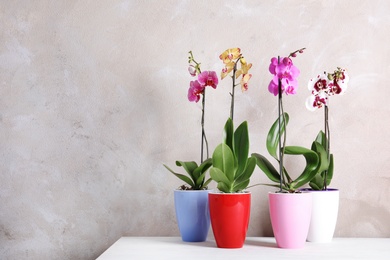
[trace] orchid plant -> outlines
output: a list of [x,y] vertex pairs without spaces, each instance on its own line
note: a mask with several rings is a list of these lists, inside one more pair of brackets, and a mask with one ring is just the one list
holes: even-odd
[[[210,175],[213,180],[217,182],[217,187],[221,192],[228,193],[232,193],[241,192],[247,188],[256,165],[256,161],[254,157],[249,155],[249,138],[248,125],[246,121],[242,122],[234,131],[233,121],[234,109],[234,99],[235,87],[240,84],[241,88],[244,93],[248,88],[248,82],[252,75],[248,73],[253,64],[248,64],[241,53],[240,48],[230,48],[223,52],[219,57],[223,62],[225,67],[221,71],[221,79],[224,79],[227,75],[231,75],[232,80],[231,101],[230,115],[224,127],[223,142],[216,147],[212,156],[212,167],[210,170]],[[240,83],[236,84],[236,80],[241,76]]]
[[336,95],[341,95],[346,92],[349,79],[346,69],[337,67],[337,69],[332,73],[325,72],[316,76],[316,77],[310,80],[308,84],[308,88],[311,94],[306,101],[306,106],[310,111],[314,111],[323,107],[324,107],[324,131],[320,131],[317,136],[316,141],[321,143],[325,149],[326,155],[326,163],[328,164],[328,168],[317,174],[309,184],[312,189],[317,190],[327,190],[327,187],[330,183],[333,176],[334,163],[333,154],[330,153],[330,133],[328,116],[329,112],[329,97]]
[[[185,190],[198,190],[207,189],[207,185],[211,182],[211,178],[205,181],[206,171],[212,166],[212,160],[209,156],[208,144],[204,128],[205,107],[206,87],[216,88],[218,84],[218,78],[215,71],[201,71],[200,66],[201,64],[195,60],[191,50],[189,53],[188,61],[189,65],[188,70],[192,77],[197,77],[197,79],[190,82],[190,86],[188,90],[188,100],[191,102],[198,102],[202,95],[202,106],[201,127],[202,131],[201,140],[201,164],[199,165],[194,161],[176,161],[176,165],[184,168],[188,175],[188,176],[175,172],[164,164],[165,167],[172,173],[187,184],[190,186],[181,185],[180,189]],[[206,160],[204,160],[204,144],[206,147]]]
[[[297,93],[298,82],[297,79],[300,73],[299,69],[293,64],[292,58],[296,57],[298,53],[303,53],[305,47],[291,53],[286,57],[273,57],[269,66],[269,72],[274,76],[270,82],[268,88],[269,92],[275,96],[278,96],[278,118],[271,127],[267,136],[266,146],[269,153],[279,164],[279,171],[275,169],[265,156],[256,153],[252,154],[255,158],[258,166],[267,176],[272,181],[279,184],[269,184],[269,186],[279,187],[279,192],[288,192],[292,193],[299,192],[298,188],[308,183],[324,166],[320,163],[320,159],[316,151],[322,151],[321,145],[317,142],[313,142],[312,149],[296,146],[286,146],[286,129],[289,119],[289,115],[284,112],[282,98],[282,94],[293,95]],[[306,161],[306,166],[300,175],[294,180],[288,173],[283,162],[285,154],[292,155],[303,155]]]

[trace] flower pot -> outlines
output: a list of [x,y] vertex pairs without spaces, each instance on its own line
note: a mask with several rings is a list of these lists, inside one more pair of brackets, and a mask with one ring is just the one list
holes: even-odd
[[332,240],[336,225],[338,213],[339,203],[339,190],[335,189],[319,190],[319,191],[308,189],[304,190],[312,193],[312,212],[310,226],[308,234],[307,241],[320,243],[324,243],[331,242]]
[[206,240],[209,231],[210,225],[210,220],[208,200],[208,196],[209,190],[174,190],[174,198],[176,217],[180,233],[183,241],[188,242],[202,242]]
[[304,247],[309,229],[312,203],[312,193],[301,192],[303,193],[269,193],[269,207],[272,227],[278,248],[285,248],[292,249]]
[[244,244],[249,223],[250,216],[251,194],[250,192],[238,193],[227,193],[209,192],[209,198],[210,216],[213,233],[216,241],[217,247],[222,248],[241,248]]

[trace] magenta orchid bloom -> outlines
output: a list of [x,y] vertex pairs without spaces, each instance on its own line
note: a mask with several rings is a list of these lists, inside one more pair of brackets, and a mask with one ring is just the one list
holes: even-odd
[[200,99],[200,95],[203,94],[204,88],[197,80],[190,82],[190,87],[188,91],[188,100],[191,102],[198,102]]
[[218,83],[218,79],[217,75],[215,71],[204,71],[198,75],[198,80],[192,81],[190,83],[190,87],[188,91],[188,97],[189,101],[194,102],[198,102],[200,99],[200,95],[202,95],[206,86],[210,86],[215,89],[217,87]]
[[281,87],[282,93],[289,95],[296,94],[296,90],[298,86],[297,76],[298,77],[300,73],[298,68],[294,66],[292,60],[288,57],[281,58],[281,61],[278,65],[278,60],[276,57],[272,57],[269,69],[270,73],[275,75],[269,84],[268,88],[269,92],[275,95],[278,95],[278,82],[281,78]]
[[207,86],[211,86],[212,88],[216,89],[216,88],[218,84],[218,77],[215,71],[204,71],[198,75],[198,80],[201,85],[205,87]]

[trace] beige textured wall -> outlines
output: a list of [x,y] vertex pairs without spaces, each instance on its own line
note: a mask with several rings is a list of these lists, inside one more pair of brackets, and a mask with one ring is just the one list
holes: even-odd
[[[288,132],[288,144],[309,146],[322,124],[322,112],[308,112],[304,106],[308,92],[306,86],[308,80],[317,73],[340,66],[348,68],[351,79],[347,95],[332,99],[331,110],[332,146],[336,158],[334,186],[341,189],[340,212],[335,235],[343,237],[390,237],[390,180],[388,170],[390,166],[390,140],[387,136],[390,125],[388,99],[389,95],[390,19],[390,2],[385,0],[349,1],[324,0],[266,1],[168,1],[94,0],[30,1],[0,1],[0,259],[94,259],[121,236],[179,236],[174,214],[172,190],[182,183],[163,168],[163,162],[173,166],[175,160],[199,160],[200,138],[200,104],[189,103],[186,98],[190,77],[187,73],[187,51],[192,50],[204,70],[219,70],[223,67],[217,56],[228,47],[240,47],[248,61],[253,63],[252,77],[247,93],[236,93],[235,124],[248,119],[252,152],[265,152],[265,135],[276,116],[276,100],[266,89],[271,76],[267,70],[270,57],[277,55],[285,55],[298,48],[307,47],[307,51],[296,59],[295,63],[301,70],[299,94],[285,98],[285,109],[291,116]],[[229,113],[230,82],[224,79],[215,91],[209,91],[206,115],[206,129],[211,150],[220,142],[223,125]],[[261,186],[252,189],[252,211],[248,236],[272,236],[268,214],[267,194],[272,188]],[[257,168],[252,183],[267,182],[265,177]]]

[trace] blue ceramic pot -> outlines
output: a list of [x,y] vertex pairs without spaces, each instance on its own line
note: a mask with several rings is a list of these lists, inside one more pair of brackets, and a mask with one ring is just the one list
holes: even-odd
[[176,217],[181,236],[183,241],[188,242],[202,242],[206,240],[209,231],[210,225],[210,218],[209,211],[208,196],[209,190],[174,190],[174,201],[175,205]]

